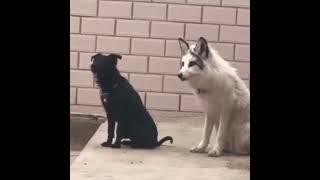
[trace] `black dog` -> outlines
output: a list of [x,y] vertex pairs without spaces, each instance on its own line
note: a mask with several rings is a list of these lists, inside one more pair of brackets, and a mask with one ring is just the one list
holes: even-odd
[[[118,59],[122,59],[122,56],[115,54],[111,54],[107,56],[100,54],[93,55],[91,59],[92,63],[91,70],[100,89],[101,95],[101,100],[108,117],[108,136],[107,141],[101,144],[102,146],[107,147],[120,148],[122,144],[129,145],[134,148],[154,148],[161,145],[161,144],[169,139],[172,144],[173,140],[169,135],[165,137],[158,142],[158,133],[157,128],[152,118],[144,106],[138,94],[125,78],[121,75],[116,66]],[[116,139],[113,145],[112,142],[114,136],[115,122],[117,122]],[[121,141],[125,138],[131,139],[129,141]]]

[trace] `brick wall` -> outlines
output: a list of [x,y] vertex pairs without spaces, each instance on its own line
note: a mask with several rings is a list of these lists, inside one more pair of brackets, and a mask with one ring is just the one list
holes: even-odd
[[133,0],[129,1],[121,0],[71,0],[70,31],[70,40],[71,44],[70,61],[71,68],[70,73],[71,78],[70,99],[71,111],[99,113],[103,112],[98,94],[98,90],[95,86],[89,69],[90,57],[97,52],[106,53],[118,53],[124,56],[119,63],[119,68],[124,76],[130,81],[139,93],[144,104],[149,109],[181,111],[200,111],[198,107],[188,85],[184,82],[179,81],[176,75],[179,70],[180,51],[177,38],[183,37],[191,43],[195,43],[199,36],[204,36],[220,53],[226,60],[230,61],[233,66],[237,68],[240,75],[248,85],[250,74],[250,17],[249,0]]

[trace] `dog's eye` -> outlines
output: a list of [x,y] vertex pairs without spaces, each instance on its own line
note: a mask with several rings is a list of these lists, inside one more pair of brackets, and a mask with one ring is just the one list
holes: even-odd
[[182,62],[181,65],[182,68],[184,66],[184,62]]
[[189,67],[191,67],[197,65],[197,63],[193,61],[189,63]]

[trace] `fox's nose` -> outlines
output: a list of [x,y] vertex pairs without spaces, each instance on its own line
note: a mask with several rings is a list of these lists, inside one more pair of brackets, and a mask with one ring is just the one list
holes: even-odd
[[182,73],[180,73],[176,76],[178,76],[181,81],[187,80],[183,77]]

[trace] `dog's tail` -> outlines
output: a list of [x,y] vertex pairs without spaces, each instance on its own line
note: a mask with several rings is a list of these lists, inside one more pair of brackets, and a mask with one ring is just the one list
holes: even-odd
[[171,145],[173,142],[173,138],[171,136],[167,136],[161,139],[161,140],[157,142],[157,146],[163,145],[161,144],[164,143],[166,141],[170,140]]

